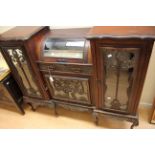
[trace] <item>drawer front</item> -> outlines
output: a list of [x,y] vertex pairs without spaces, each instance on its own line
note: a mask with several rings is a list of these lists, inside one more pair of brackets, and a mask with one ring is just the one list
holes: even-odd
[[51,75],[45,75],[45,78],[48,85],[48,87],[53,99],[57,99],[59,100],[71,102],[85,104],[91,104],[90,99],[89,82],[89,78],[81,78],[75,77],[59,76],[55,75],[49,76]]
[[91,75],[92,73],[92,65],[80,65],[64,64],[39,64],[39,67],[41,71],[46,71],[55,72],[59,72],[63,73],[61,72],[68,73],[80,74]]

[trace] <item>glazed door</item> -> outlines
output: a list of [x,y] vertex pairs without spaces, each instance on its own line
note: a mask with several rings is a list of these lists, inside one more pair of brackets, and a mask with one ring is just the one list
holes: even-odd
[[51,75],[48,74],[44,75],[50,92],[53,99],[55,99],[70,102],[82,104],[87,105],[91,105],[90,97],[89,84],[89,78],[74,77],[70,76],[56,75]]
[[24,51],[25,50],[20,47],[10,47],[6,48],[3,48],[5,59],[7,60],[8,64],[10,67],[15,78],[18,82],[24,95],[26,96],[40,98],[42,97],[37,86],[37,83],[34,78],[35,75],[33,75],[29,62]]
[[99,108],[102,109],[109,111],[122,113],[126,113],[126,114],[130,113],[131,109],[133,106],[134,102],[133,97],[132,97],[135,92],[134,85],[136,77],[140,51],[140,48],[132,46],[113,46],[100,44],[99,46],[98,44],[97,55],[97,69],[98,67],[97,74],[98,83],[99,103],[100,103]]

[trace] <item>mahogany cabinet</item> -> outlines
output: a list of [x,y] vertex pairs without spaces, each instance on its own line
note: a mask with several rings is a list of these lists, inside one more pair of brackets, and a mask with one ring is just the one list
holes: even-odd
[[95,123],[98,124],[99,115],[107,115],[124,119],[128,121],[132,122],[131,128],[139,124],[138,119],[138,107],[147,69],[155,37],[155,27],[109,26],[99,26],[99,27],[75,29],[66,29],[50,30],[49,27],[18,27],[1,35],[0,40],[0,47],[4,56],[10,67],[16,80],[19,84],[24,96],[24,101],[31,104],[34,110],[39,106],[47,106],[55,108],[55,114],[57,114],[56,106],[61,106],[72,110],[89,111],[94,117]]
[[33,27],[29,26],[31,27],[16,27],[4,33],[0,36],[0,47],[3,55],[9,66],[14,77],[19,85],[22,92],[24,96],[24,101],[29,103],[30,101],[34,99],[36,103],[38,98],[38,100],[48,99],[49,97],[42,79],[42,77],[36,64],[37,56],[35,53],[35,51],[38,45],[37,42],[41,38],[39,37],[43,35],[50,29],[47,27]]
[[55,108],[55,112],[57,115],[56,107],[61,106],[65,108],[73,110],[88,111],[93,111],[95,104],[93,100],[93,78],[92,61],[90,48],[89,41],[84,38],[89,31],[88,27],[83,29],[79,29],[57,30],[52,30],[44,39],[42,43],[43,46],[40,52],[39,57],[38,66],[43,76],[51,97],[51,103]]
[[94,115],[96,118],[96,123],[98,123],[98,115],[109,115],[118,117],[123,118],[129,121],[133,122],[131,128],[139,124],[138,119],[138,106],[144,82],[148,64],[149,60],[151,54],[154,41],[155,27],[118,27],[94,27],[89,33],[87,37],[90,40],[92,49],[93,61],[94,65],[93,66],[96,84],[95,87],[96,96],[95,94],[96,107],[94,110]]

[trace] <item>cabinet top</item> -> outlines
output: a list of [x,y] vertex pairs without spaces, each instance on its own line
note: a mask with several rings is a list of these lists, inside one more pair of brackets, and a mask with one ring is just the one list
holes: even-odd
[[51,30],[49,36],[47,37],[52,38],[85,38],[90,30],[92,28],[71,28],[69,29],[55,29]]
[[[49,38],[71,38],[75,37],[80,38],[94,39],[111,38],[116,39],[114,38],[123,39],[128,39],[132,38],[139,39],[150,39],[155,40],[155,26],[96,26],[92,28],[88,28],[70,29],[65,29],[51,30],[49,34]],[[37,33],[43,29],[48,28],[48,26],[18,26],[5,32],[0,35],[0,40],[3,41],[9,41],[16,40],[14,41],[21,40],[27,40]]]
[[155,26],[94,26],[89,32],[87,36],[88,39],[92,39],[109,38],[116,38],[121,39],[125,38],[130,39],[130,38],[141,39],[155,39]]
[[75,28],[71,29],[54,29],[50,31],[49,32],[44,39],[42,44],[43,46],[43,50],[40,51],[40,60],[43,61],[43,60],[48,62],[49,61],[57,62],[80,63],[84,63],[89,61],[87,56],[89,51],[88,50],[88,42],[86,41],[86,37],[90,29],[91,28]]
[[43,26],[18,26],[16,27],[11,29],[5,32],[0,35],[0,40],[2,41],[17,40],[26,40],[28,39],[44,28],[46,27]]

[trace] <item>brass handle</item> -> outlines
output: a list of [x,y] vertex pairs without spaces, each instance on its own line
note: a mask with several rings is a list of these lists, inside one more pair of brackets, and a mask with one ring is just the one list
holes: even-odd
[[52,84],[54,81],[54,79],[50,74],[49,79]]

